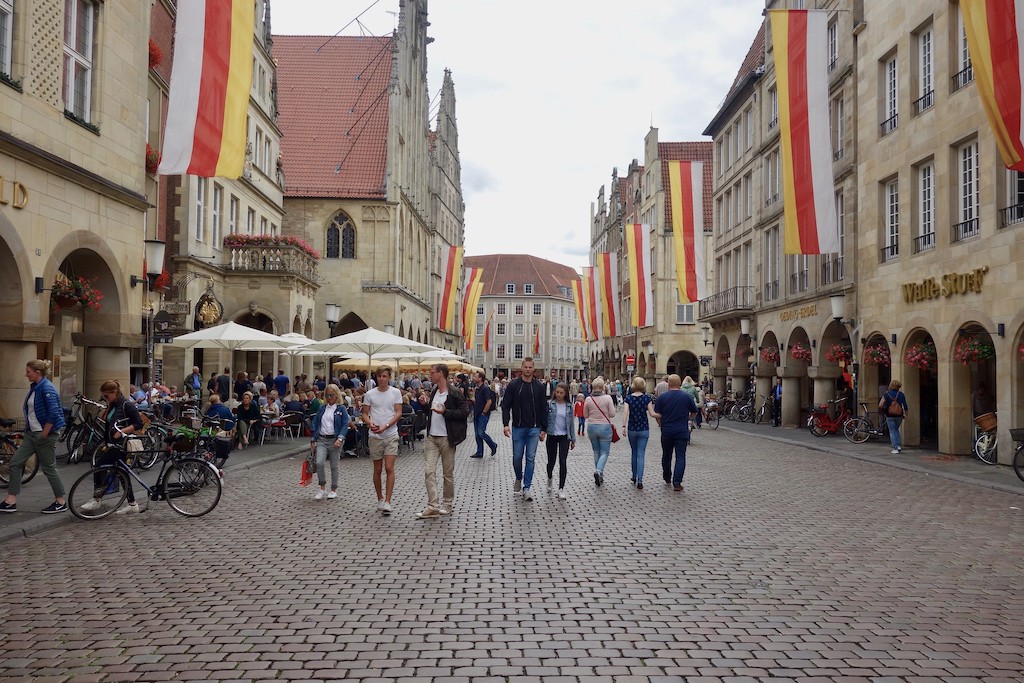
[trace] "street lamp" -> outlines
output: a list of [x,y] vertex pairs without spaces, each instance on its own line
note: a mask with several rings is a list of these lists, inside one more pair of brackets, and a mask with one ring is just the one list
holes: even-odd
[[325,305],[325,320],[329,327],[329,336],[333,338],[335,325],[340,321],[340,306],[336,304],[330,303]]
[[711,328],[705,324],[701,329],[703,341],[705,347],[711,344],[710,337]]
[[141,282],[144,286],[144,298],[147,309],[146,341],[149,382],[155,383],[153,317],[154,319],[154,306],[149,297],[155,283],[156,278],[162,274],[166,245],[163,241],[156,239],[144,240],[144,249],[146,268],[146,273],[141,277],[132,274],[130,278],[130,285],[133,289]]

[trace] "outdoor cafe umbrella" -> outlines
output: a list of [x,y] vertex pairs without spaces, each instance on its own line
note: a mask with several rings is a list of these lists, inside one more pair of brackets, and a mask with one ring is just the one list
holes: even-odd
[[173,339],[170,345],[179,348],[189,349],[193,348],[212,349],[219,349],[231,351],[246,350],[283,350],[298,345],[295,341],[288,340],[273,334],[231,322],[230,322],[178,336]]
[[374,357],[381,358],[398,354],[412,354],[440,350],[436,347],[421,343],[370,327],[365,329],[307,344],[302,348],[306,351],[313,351],[330,355],[366,354],[366,368],[371,369]]
[[[372,359],[376,365],[386,364],[393,365],[401,371],[422,370],[427,368],[436,363],[443,363],[448,364],[460,362],[464,357],[444,349],[435,349],[427,352],[394,353]],[[371,359],[365,354],[349,354],[347,357],[335,362],[332,367],[336,370],[347,370],[360,369],[368,365]]]

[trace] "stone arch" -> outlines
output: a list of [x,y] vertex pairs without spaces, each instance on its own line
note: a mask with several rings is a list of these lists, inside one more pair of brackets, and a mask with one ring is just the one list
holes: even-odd
[[678,374],[682,379],[689,375],[694,383],[699,383],[704,379],[701,375],[701,368],[698,357],[689,350],[682,350],[674,353],[670,356],[667,362],[667,374]]
[[369,326],[359,315],[352,311],[350,311],[339,321],[335,327],[335,337],[352,332],[367,329]]
[[[133,328],[128,311],[129,307],[123,304],[126,299],[126,278],[108,242],[95,233],[83,231],[75,231],[68,234],[57,243],[46,262],[43,278],[45,288],[51,287],[58,272],[94,279],[96,288],[102,292],[104,296],[100,310],[88,312],[89,329],[117,333],[129,333]],[[137,310],[141,313],[141,304]]]
[[302,323],[301,319],[299,315],[295,315],[292,321],[292,326],[291,332],[296,333],[301,333],[302,327]]
[[[948,399],[945,403],[951,412],[948,419],[943,422],[953,431],[948,435],[952,443],[942,451],[954,453],[968,453],[972,451],[974,438],[973,419],[979,414],[996,411],[994,397],[998,395],[998,375],[997,371],[998,349],[988,330],[992,328],[991,322],[986,323],[978,319],[968,319],[962,321],[946,344],[949,371],[948,375],[949,389],[946,393]],[[992,357],[965,363],[957,359],[956,354],[959,345],[973,338],[992,348]],[[975,394],[983,387],[985,395]]]
[[[932,334],[927,328],[914,326],[904,337],[901,345],[895,349],[893,367],[897,368],[903,391],[907,397],[909,409],[903,427],[903,437],[906,445],[917,445],[923,442],[935,444],[937,440],[939,394],[938,385],[939,380],[937,347]],[[923,367],[916,364],[922,356],[921,350],[929,346],[935,354],[934,360]]]
[[[11,325],[20,325],[29,321],[38,323],[45,320],[42,306],[26,306],[29,292],[35,292],[30,269],[22,269],[19,264],[29,264],[29,260],[23,243],[14,227],[4,215],[0,214],[0,325],[4,325],[8,330]],[[42,300],[47,297],[37,297]]]

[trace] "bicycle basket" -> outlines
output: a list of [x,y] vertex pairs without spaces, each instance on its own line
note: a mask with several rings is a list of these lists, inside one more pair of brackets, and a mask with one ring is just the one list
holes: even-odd
[[171,450],[175,452],[190,452],[196,447],[196,440],[194,436],[186,434],[175,434],[171,441]]
[[1024,442],[1024,428],[1014,428],[1010,430],[1011,439],[1016,442]]
[[996,430],[997,426],[997,419],[995,413],[985,413],[975,418],[974,421],[981,431],[986,432],[990,432]]

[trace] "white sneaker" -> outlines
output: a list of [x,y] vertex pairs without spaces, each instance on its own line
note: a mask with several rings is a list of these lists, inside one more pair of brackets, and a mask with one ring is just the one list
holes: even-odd
[[383,512],[385,508],[386,502],[383,500],[378,500],[376,507],[377,512]]
[[80,506],[79,510],[88,511],[95,511],[101,507],[101,501],[97,499],[93,499]]
[[331,490],[327,495],[326,498],[329,499],[333,499],[337,498],[337,494],[335,490]]
[[322,490],[318,490],[316,494],[314,496],[314,500],[318,501],[323,499],[326,493]]
[[900,450],[898,449],[894,449],[890,451],[890,454],[899,454],[900,452]]
[[139,505],[136,503],[126,503],[116,510],[115,509],[115,514],[120,514],[137,513],[141,512]]
[[567,495],[564,489],[559,489],[557,495],[558,498],[563,500],[567,498]]
[[389,502],[381,501],[378,506],[378,510],[384,515],[390,515],[392,511],[392,508]]
[[523,491],[523,496],[524,500],[528,501],[532,501],[533,500],[533,496],[531,491],[530,488],[524,488]]

